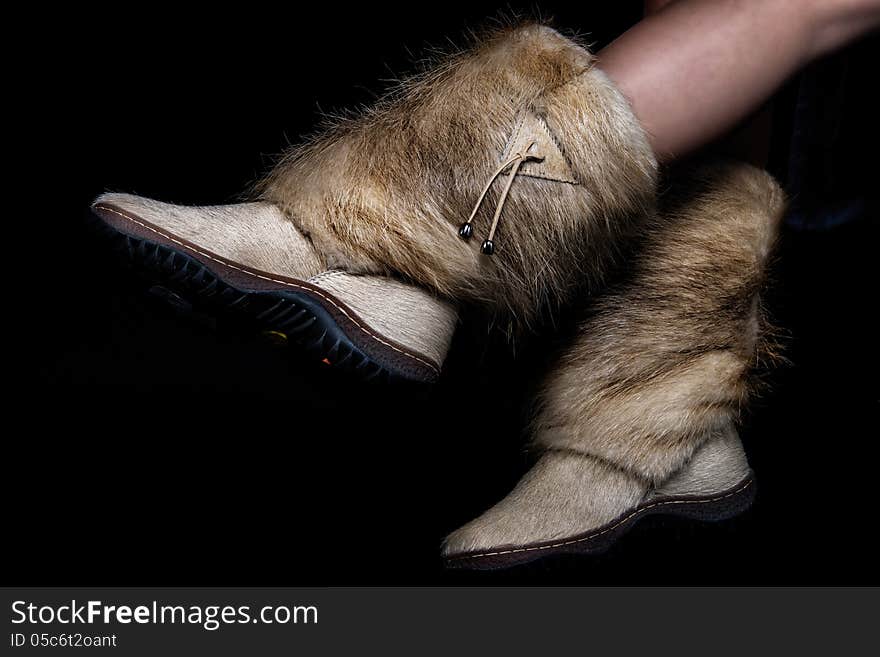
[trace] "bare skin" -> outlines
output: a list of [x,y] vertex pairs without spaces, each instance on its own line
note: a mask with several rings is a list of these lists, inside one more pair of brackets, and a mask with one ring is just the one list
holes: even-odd
[[880,0],[682,0],[667,2],[655,0],[647,3],[649,15],[597,54],[602,68],[623,91],[646,130],[657,158],[667,162],[693,151],[723,135],[765,102],[786,79],[810,62],[854,40],[880,25]]

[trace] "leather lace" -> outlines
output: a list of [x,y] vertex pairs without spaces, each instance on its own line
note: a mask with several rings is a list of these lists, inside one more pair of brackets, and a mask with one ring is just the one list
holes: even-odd
[[489,232],[481,247],[481,252],[486,255],[492,255],[494,251],[494,236],[498,226],[503,209],[514,180],[522,165],[528,161],[543,160],[540,156],[528,154],[536,142],[532,141],[523,150],[515,154],[499,166],[497,170],[493,173],[484,187],[467,221],[460,226],[459,235],[467,241],[473,234],[473,222],[476,215],[483,203],[489,190],[497,179],[508,167],[512,167],[496,207]]

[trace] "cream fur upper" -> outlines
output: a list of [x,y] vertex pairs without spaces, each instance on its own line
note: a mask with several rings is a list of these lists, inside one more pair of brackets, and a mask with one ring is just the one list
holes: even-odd
[[286,220],[278,208],[268,202],[210,206],[181,206],[123,193],[105,193],[95,200],[95,204],[114,206],[132,216],[141,218],[173,235],[193,243],[204,249],[252,268],[302,280],[308,279],[326,269],[319,256],[308,241],[292,223]]

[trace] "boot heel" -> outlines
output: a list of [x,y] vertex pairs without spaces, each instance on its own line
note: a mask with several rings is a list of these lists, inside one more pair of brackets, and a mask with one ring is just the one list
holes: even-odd
[[435,379],[444,361],[458,321],[457,310],[453,305],[418,287],[385,277],[351,274],[341,271],[327,271],[308,280],[330,312],[341,313],[340,321],[346,325],[348,337],[371,355],[373,359],[392,370],[413,368],[433,370]]

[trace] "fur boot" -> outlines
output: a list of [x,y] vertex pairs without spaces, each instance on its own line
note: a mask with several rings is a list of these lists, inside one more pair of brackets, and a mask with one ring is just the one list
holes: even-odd
[[506,499],[446,539],[445,554],[453,566],[500,567],[560,551],[592,551],[604,548],[642,514],[664,510],[710,518],[726,517],[746,506],[755,488],[734,426],[750,394],[755,364],[772,356],[760,303],[767,259],[775,240],[784,204],[782,191],[768,175],[744,164],[714,165],[680,178],[667,196],[660,216],[653,220],[625,279],[594,300],[576,336],[543,386],[533,427],[534,442],[545,454]]
[[[177,295],[204,308],[254,317],[259,327],[312,351],[319,359],[373,377],[383,373],[419,382],[436,379],[456,321],[455,304],[468,301],[522,326],[571,297],[574,288],[600,280],[621,236],[633,233],[636,219],[654,203],[656,164],[645,137],[624,98],[607,79],[586,50],[547,27],[532,25],[501,31],[405,83],[370,110],[332,126],[306,144],[290,151],[259,187],[260,202],[197,208],[182,207],[124,194],[106,194],[92,208],[126,254]],[[470,239],[476,229],[486,233],[486,240]]]
[[400,380],[431,383],[437,379],[457,323],[457,310],[453,305],[426,290],[389,277],[351,274],[329,269],[312,244],[270,203],[246,203],[223,206],[188,207],[169,204],[127,194],[107,193],[98,198],[91,208],[99,224],[122,255],[178,306],[192,306],[202,311],[234,316],[238,322],[311,354],[313,358],[366,380]]
[[[277,205],[311,240],[331,267],[359,273],[381,274],[394,273],[448,298],[478,303],[522,324],[530,322],[541,309],[567,301],[576,286],[600,279],[621,235],[632,233],[633,221],[654,204],[656,163],[645,136],[626,101],[596,65],[591,53],[546,26],[531,25],[497,32],[473,48],[402,84],[397,91],[362,116],[344,120],[286,156],[261,187],[261,197]],[[490,226],[497,217],[497,238]],[[468,239],[476,232],[487,239]]]

